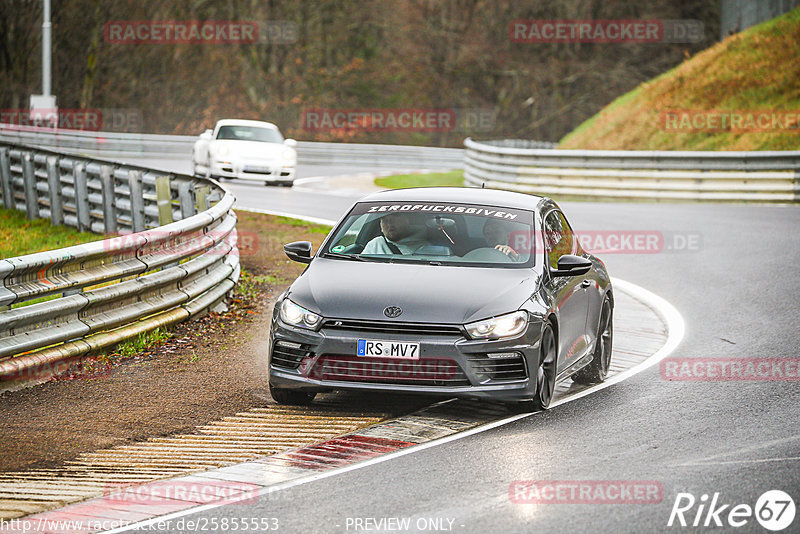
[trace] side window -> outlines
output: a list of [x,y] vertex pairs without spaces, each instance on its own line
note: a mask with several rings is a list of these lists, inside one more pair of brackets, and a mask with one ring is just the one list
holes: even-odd
[[543,236],[549,264],[552,269],[557,269],[558,260],[562,255],[575,253],[575,237],[566,220],[561,212],[552,211],[547,216],[544,223],[544,234]]
[[578,255],[584,252],[580,245],[578,237],[576,236],[569,223],[562,212],[558,212],[558,214],[564,233],[570,245],[570,252],[566,252],[566,254],[576,254]]

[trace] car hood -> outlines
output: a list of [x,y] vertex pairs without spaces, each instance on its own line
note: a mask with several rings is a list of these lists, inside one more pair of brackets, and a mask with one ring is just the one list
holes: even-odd
[[479,268],[474,267],[395,264],[315,258],[306,271],[291,286],[288,296],[296,303],[327,318],[342,318],[368,320],[390,320],[382,313],[387,306],[399,306],[404,312],[394,321],[403,322],[461,324],[517,310],[533,293],[538,282],[538,275],[533,269]]
[[217,140],[212,142],[212,149],[218,153],[219,149],[225,145],[228,149],[230,155],[247,158],[262,158],[271,159],[279,157],[288,147],[280,143],[273,143],[249,141],[231,140]]

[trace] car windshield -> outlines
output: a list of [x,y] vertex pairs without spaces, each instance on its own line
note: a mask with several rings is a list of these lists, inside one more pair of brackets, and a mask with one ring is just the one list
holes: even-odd
[[532,211],[474,204],[433,202],[373,202],[357,204],[335,230],[320,252],[321,256],[345,261],[350,260],[381,262],[513,268],[533,266],[535,256],[531,243],[534,232]]
[[274,143],[283,143],[283,138],[279,131],[275,129],[253,126],[226,125],[220,127],[217,135],[217,139],[224,140],[235,140],[252,141]]

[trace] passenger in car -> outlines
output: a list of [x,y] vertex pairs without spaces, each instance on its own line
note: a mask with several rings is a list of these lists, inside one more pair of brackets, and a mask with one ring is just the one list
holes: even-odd
[[425,235],[424,227],[418,230],[412,226],[411,214],[397,212],[383,216],[380,220],[382,235],[378,235],[367,243],[361,254],[382,254],[411,255],[430,244]]
[[508,245],[508,241],[510,233],[510,229],[502,221],[494,219],[488,219],[484,225],[483,230],[484,238],[488,246],[497,249],[505,254],[515,261],[520,261],[520,254]]

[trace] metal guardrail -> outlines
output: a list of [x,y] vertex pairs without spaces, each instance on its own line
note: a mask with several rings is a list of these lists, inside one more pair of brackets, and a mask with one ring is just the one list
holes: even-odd
[[705,152],[558,150],[541,148],[540,143],[516,140],[494,141],[476,141],[467,137],[464,167],[465,183],[559,197],[589,197],[603,199],[637,199],[715,201],[800,202],[800,151],[774,152]]
[[161,325],[173,323],[216,307],[234,286],[240,273],[233,195],[214,181],[0,143],[0,206],[25,211],[29,219],[50,218],[50,222],[117,236],[109,239],[13,258],[0,259],[0,381],[27,381],[53,374],[71,358],[101,349]]
[[[141,134],[81,131],[0,124],[0,140],[41,148],[56,147],[60,150],[77,154],[106,157],[153,157],[190,159],[196,136]],[[382,167],[417,169],[421,168],[440,169],[455,169],[463,167],[464,149],[398,145],[311,142],[301,140],[297,145],[298,160],[300,164],[323,165],[364,165]]]

